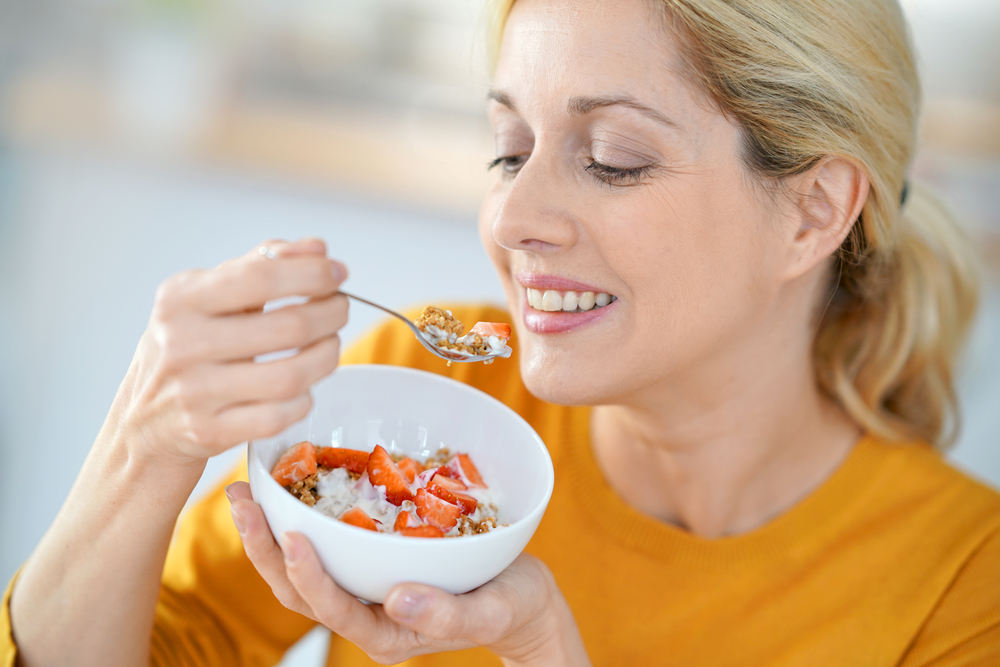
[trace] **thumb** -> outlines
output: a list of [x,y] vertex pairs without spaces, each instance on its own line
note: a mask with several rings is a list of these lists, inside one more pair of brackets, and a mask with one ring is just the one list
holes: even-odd
[[463,639],[472,641],[477,644],[488,644],[500,636],[509,624],[510,610],[494,595],[485,594],[481,591],[477,593],[455,596],[433,587],[417,584],[403,584],[391,590],[383,604],[383,608],[392,620],[426,637],[436,639]]

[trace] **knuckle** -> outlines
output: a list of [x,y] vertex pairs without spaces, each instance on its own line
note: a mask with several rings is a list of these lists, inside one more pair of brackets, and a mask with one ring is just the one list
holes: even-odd
[[216,442],[217,436],[214,426],[210,421],[201,418],[189,412],[184,412],[181,417],[184,424],[184,429],[187,434],[189,439],[194,443],[201,446],[211,446]]
[[188,270],[171,276],[162,282],[157,288],[154,300],[154,311],[161,317],[170,317],[183,308],[186,295],[190,286],[197,278],[201,272],[197,270]]

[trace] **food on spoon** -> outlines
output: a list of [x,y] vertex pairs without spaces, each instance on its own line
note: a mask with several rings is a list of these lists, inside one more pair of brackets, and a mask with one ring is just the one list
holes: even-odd
[[272,470],[272,476],[301,501],[334,518],[367,530],[417,537],[452,537],[488,532],[497,528],[497,509],[492,494],[469,455],[442,449],[422,462],[404,455],[395,457],[379,444],[370,452],[340,447],[317,447],[308,442],[300,442],[284,452]]
[[[490,322],[477,322],[468,333],[463,334],[464,326],[450,311],[434,306],[427,306],[415,323],[423,334],[426,340],[442,351],[457,358],[495,354],[502,357],[509,357],[512,351],[508,344],[511,331],[509,324]],[[491,358],[483,363],[493,363]]]

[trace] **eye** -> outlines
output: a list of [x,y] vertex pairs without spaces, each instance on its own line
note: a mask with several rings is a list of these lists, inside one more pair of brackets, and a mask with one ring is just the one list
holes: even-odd
[[488,171],[500,166],[502,174],[511,176],[516,174],[528,159],[528,155],[523,154],[519,155],[500,156],[489,162],[487,166]]
[[648,165],[637,167],[624,168],[616,167],[600,163],[591,158],[585,169],[599,180],[609,185],[620,186],[628,186],[640,184],[644,178],[654,169],[655,165]]

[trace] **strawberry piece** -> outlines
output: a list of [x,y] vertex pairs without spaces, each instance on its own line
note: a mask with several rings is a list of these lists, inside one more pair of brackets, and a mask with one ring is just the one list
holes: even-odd
[[455,526],[462,513],[461,508],[430,493],[425,489],[418,489],[415,500],[417,515],[427,523],[446,532]]
[[460,481],[458,478],[458,473],[454,470],[448,467],[448,465],[438,467],[436,473],[442,476]]
[[398,513],[394,526],[394,531],[399,531],[406,528],[414,528],[423,525],[421,521],[412,512],[406,511]]
[[475,498],[461,492],[442,485],[439,481],[439,477],[435,476],[426,488],[428,492],[452,504],[457,505],[461,508],[463,514],[472,514],[476,509],[478,504]]
[[485,338],[491,336],[496,336],[502,339],[509,339],[511,332],[511,326],[507,323],[479,321],[475,323],[470,332],[477,334]]
[[445,532],[435,526],[425,525],[420,525],[420,526],[404,528],[397,531],[398,534],[406,536],[415,537],[444,538]]
[[272,468],[271,475],[278,483],[287,488],[313,474],[317,471],[316,449],[314,445],[307,441],[303,441],[286,450]]
[[374,486],[384,486],[386,497],[389,502],[398,506],[404,501],[414,499],[407,477],[399,468],[385,449],[381,445],[377,445],[368,458],[367,471],[370,483]]
[[355,507],[341,514],[340,520],[351,525],[361,528],[373,531],[378,532],[376,522],[370,517],[359,507]]
[[329,447],[319,447],[316,453],[316,457],[319,464],[324,467],[333,469],[342,467],[353,473],[358,474],[365,472],[369,456],[369,453],[365,451],[345,448]]
[[411,484],[412,484],[418,474],[423,471],[423,467],[413,459],[408,457],[405,457],[398,461],[397,465],[407,478]]
[[436,473],[432,479],[441,486],[453,491],[463,491],[468,488],[462,481],[453,477],[453,473],[445,468],[443,467],[438,469]]
[[467,454],[461,453],[451,459],[447,465],[452,472],[457,473],[453,476],[465,481],[470,486],[477,486],[486,488],[486,485],[478,470]]

